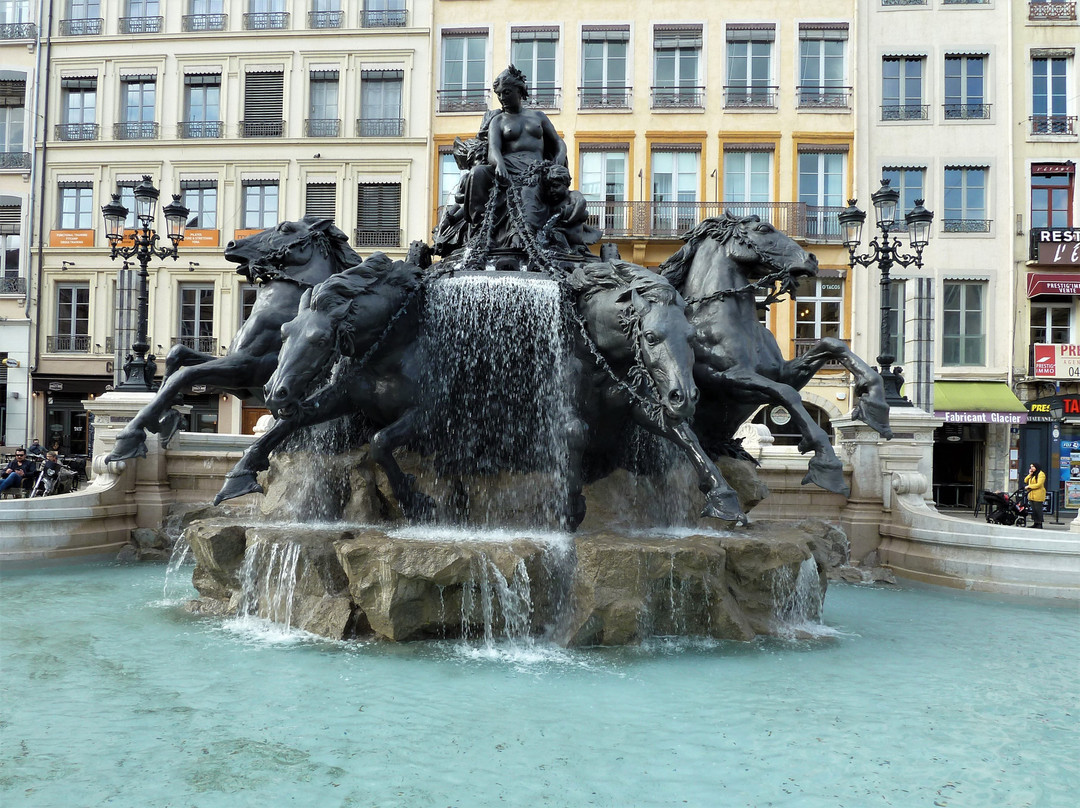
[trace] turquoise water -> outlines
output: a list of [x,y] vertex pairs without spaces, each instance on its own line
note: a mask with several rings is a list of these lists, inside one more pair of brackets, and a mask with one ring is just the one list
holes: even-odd
[[833,586],[826,599],[825,620],[837,635],[813,642],[653,643],[643,648],[574,650],[527,646],[342,644],[284,634],[265,624],[192,617],[177,604],[194,590],[166,584],[163,566],[82,565],[0,574],[0,804],[7,806],[198,806],[616,806],[853,806],[1073,806],[1080,789],[1080,617],[1075,609],[1003,602],[960,592]]

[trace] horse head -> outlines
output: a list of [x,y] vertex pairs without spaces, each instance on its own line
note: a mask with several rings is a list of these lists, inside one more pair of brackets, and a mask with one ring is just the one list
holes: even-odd
[[273,227],[239,240],[229,241],[224,252],[225,259],[241,265],[236,271],[254,282],[279,279],[289,279],[305,286],[312,286],[326,279],[330,274],[361,263],[362,259],[347,243],[349,237],[328,219],[315,216],[307,216],[297,221],[284,221]]

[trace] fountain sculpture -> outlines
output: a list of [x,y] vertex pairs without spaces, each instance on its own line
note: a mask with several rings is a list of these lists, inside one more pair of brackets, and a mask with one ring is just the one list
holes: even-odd
[[[542,112],[527,108],[525,78],[512,66],[493,83],[502,109],[488,113],[476,139],[454,144],[462,179],[434,234],[434,250],[416,242],[403,262],[377,252],[361,261],[330,222],[310,216],[229,244],[224,255],[261,288],[255,312],[224,359],[171,353],[160,393],[120,434],[110,460],[143,455],[145,429],[170,439],[178,421],[172,407],[192,382],[261,397],[276,418],[231,471],[214,504],[265,489],[264,519],[218,517],[195,522],[185,534],[197,558],[198,610],[251,611],[334,637],[368,635],[398,640],[475,635],[544,636],[562,644],[627,643],[652,634],[689,634],[742,639],[773,632],[792,602],[821,603],[802,592],[810,579],[823,588],[823,557],[843,551],[843,534],[822,524],[751,526],[745,511],[764,495],[734,433],[762,402],[783,403],[804,435],[800,450],[814,452],[804,482],[847,494],[840,462],[796,392],[826,360],[841,361],[855,377],[856,415],[889,438],[888,412],[879,375],[837,340],[823,340],[797,360],[787,361],[757,316],[755,292],[766,292],[765,306],[796,290],[798,279],[816,274],[816,258],[756,216],[710,218],[686,235],[687,244],[656,272],[623,261],[612,244],[589,250],[599,240],[566,168],[566,147]],[[656,522],[656,505],[693,497],[689,479],[703,494],[695,506],[713,527],[683,517],[681,533]]]

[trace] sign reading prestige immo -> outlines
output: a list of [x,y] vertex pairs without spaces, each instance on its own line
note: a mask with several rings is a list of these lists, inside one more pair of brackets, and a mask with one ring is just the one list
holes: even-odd
[[1072,344],[1035,344],[1034,349],[1034,376],[1046,378],[1075,379],[1080,379],[1080,345]]

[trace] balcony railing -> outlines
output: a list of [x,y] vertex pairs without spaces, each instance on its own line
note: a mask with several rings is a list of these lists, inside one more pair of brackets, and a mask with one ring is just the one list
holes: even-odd
[[21,277],[6,277],[0,277],[0,294],[12,295],[13,294],[26,294],[26,279]]
[[825,87],[805,85],[801,85],[796,88],[797,94],[797,104],[800,109],[814,108],[835,109],[846,109],[850,108],[851,87]]
[[929,116],[929,105],[915,104],[891,104],[882,106],[882,121],[901,121],[928,120]]
[[115,347],[115,340],[113,336],[107,336],[105,340],[104,352],[108,354],[114,353]]
[[182,27],[184,32],[202,32],[223,31],[227,29],[228,23],[228,14],[200,14],[198,15],[184,15],[182,18]]
[[22,152],[0,152],[0,169],[30,169],[32,166],[32,157],[30,153]]
[[224,133],[224,125],[222,121],[183,121],[178,126],[178,134],[181,139],[210,139],[223,137]]
[[186,347],[202,353],[216,354],[218,350],[218,343],[216,338],[212,336],[173,336],[171,342],[172,345],[182,345]]
[[529,88],[529,97],[526,101],[526,105],[532,108],[546,110],[556,110],[561,109],[562,101],[561,88],[555,87],[542,86]]
[[289,12],[259,12],[255,13],[243,13],[243,26],[245,30],[283,30],[289,28]]
[[840,234],[837,216],[843,207],[814,208],[814,221],[809,223],[808,207],[803,203],[793,202],[678,202],[634,201],[591,201],[587,203],[590,224],[602,231],[605,237],[634,237],[677,238],[707,217],[716,217],[727,211],[740,218],[755,215],[793,238],[806,239],[813,233],[814,240],[839,240]]
[[438,112],[468,112],[483,111],[488,108],[488,91],[485,87],[477,89],[445,89],[437,91],[438,107]]
[[391,118],[379,119],[371,118],[369,119],[357,119],[356,124],[356,132],[358,137],[400,137],[404,135],[405,120],[401,118]]
[[705,99],[705,87],[651,87],[652,96],[651,103],[653,109],[662,109],[703,108]]
[[989,233],[992,220],[984,219],[949,219],[947,218],[943,220],[943,232],[950,233]]
[[285,121],[281,120],[273,121],[240,121],[240,136],[247,138],[283,137],[285,129]]
[[99,139],[100,126],[95,123],[70,123],[66,124],[57,124],[55,128],[55,135],[57,140],[62,141],[93,141]]
[[903,6],[926,5],[927,0],[882,0],[882,6]]
[[1029,4],[1028,19],[1032,21],[1077,21],[1077,2],[1058,2],[1042,0],[1032,0]]
[[[797,359],[807,354],[813,346],[817,344],[819,340],[815,338],[794,338],[794,358]],[[844,369],[844,365],[836,359],[832,359],[825,362],[820,369],[831,370],[840,370]],[[839,340],[850,348],[850,340],[846,339]]]
[[343,23],[344,12],[340,11],[309,11],[307,14],[307,24],[309,29],[332,29],[341,28]]
[[119,30],[121,34],[131,34],[160,33],[163,29],[163,17],[145,16],[140,17],[121,17],[119,20]]
[[341,129],[341,123],[340,119],[305,119],[304,126],[304,132],[306,137],[339,137]]
[[104,18],[88,19],[73,19],[61,20],[59,24],[59,32],[61,36],[73,36],[102,35]]
[[1028,117],[1031,124],[1031,135],[1076,135],[1075,123],[1078,116],[1060,115],[1042,115]]
[[17,39],[37,39],[37,26],[33,23],[25,22],[23,23],[8,23],[0,24],[0,40]]
[[945,120],[955,120],[990,119],[990,104],[976,103],[950,103],[944,105]]
[[381,247],[397,247],[401,246],[403,236],[401,230],[396,228],[376,228],[358,227],[355,231],[354,245],[358,246]]
[[729,85],[724,87],[724,106],[729,109],[746,108],[774,108],[776,104],[776,96],[779,88],[775,86],[749,86],[741,85],[737,86]]
[[46,352],[51,353],[90,353],[91,341],[90,335],[78,335],[62,334],[60,335],[48,335],[46,339]]
[[629,109],[632,105],[632,88],[624,85],[611,85],[607,86],[578,87],[580,109]]
[[158,139],[161,125],[157,122],[136,122],[121,122],[113,124],[113,137],[117,140],[145,140]]
[[978,4],[989,4],[991,0],[943,0],[943,5],[955,5]]
[[841,242],[841,232],[838,215],[845,208],[837,206],[828,206],[806,205],[806,220],[804,237],[808,240],[819,242]]
[[372,10],[374,11],[363,10],[361,17],[361,23],[362,27],[368,28],[405,27],[407,23],[407,12],[404,8],[399,10]]

